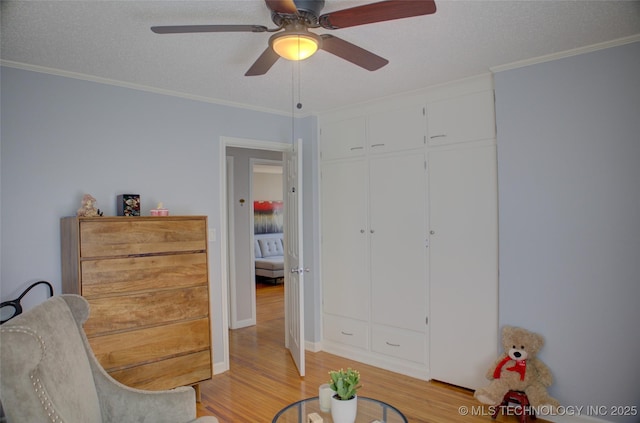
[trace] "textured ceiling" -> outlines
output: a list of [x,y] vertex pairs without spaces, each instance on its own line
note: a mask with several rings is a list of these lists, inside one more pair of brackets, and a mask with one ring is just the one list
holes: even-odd
[[[436,1],[436,14],[331,31],[316,28],[315,33],[331,33],[388,59],[390,63],[378,71],[370,72],[323,51],[302,62],[294,63],[281,59],[263,76],[245,77],[244,73],[268,45],[269,33],[153,34],[149,28],[154,25],[207,24],[255,24],[273,27],[268,10],[263,0],[201,1],[1,1],[1,57],[4,64],[18,66],[29,65],[85,75],[227,103],[291,113],[298,100],[303,104],[302,113],[313,113],[420,88],[486,72],[492,67],[640,34],[640,1],[556,1],[512,0]],[[326,0],[323,13],[376,1]]]

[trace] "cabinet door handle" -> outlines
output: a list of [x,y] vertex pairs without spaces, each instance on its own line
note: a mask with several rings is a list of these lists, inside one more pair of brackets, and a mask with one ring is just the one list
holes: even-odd
[[381,147],[385,145],[384,143],[379,143],[371,145],[372,149],[374,147]]
[[341,334],[347,336],[353,336],[353,333],[350,333],[342,331],[341,330]]
[[430,135],[430,139],[439,138],[445,137],[448,135],[444,134],[440,134],[431,136]]
[[394,347],[400,347],[400,344],[397,344],[391,343],[387,341],[384,342],[389,346]]
[[353,151],[357,150],[361,150],[365,147],[360,146],[358,147],[351,147],[350,150]]

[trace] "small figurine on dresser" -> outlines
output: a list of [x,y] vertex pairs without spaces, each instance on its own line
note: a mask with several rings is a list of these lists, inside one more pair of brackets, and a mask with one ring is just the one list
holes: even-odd
[[81,207],[77,211],[77,217],[96,217],[104,215],[100,210],[95,207],[96,201],[94,197],[89,194],[85,194],[82,199]]

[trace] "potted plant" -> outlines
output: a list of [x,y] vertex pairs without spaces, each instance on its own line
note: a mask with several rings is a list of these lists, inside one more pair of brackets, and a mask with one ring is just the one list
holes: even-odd
[[331,399],[331,412],[334,423],[354,423],[357,412],[357,391],[361,388],[360,381],[360,376],[359,371],[349,368],[347,370],[341,369],[337,371],[329,371],[331,379],[329,383],[331,389],[336,392]]

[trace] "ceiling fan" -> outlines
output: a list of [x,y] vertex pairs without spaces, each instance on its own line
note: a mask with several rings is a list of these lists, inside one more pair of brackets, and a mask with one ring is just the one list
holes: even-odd
[[150,28],[154,33],[164,34],[214,32],[269,32],[274,33],[269,40],[269,45],[245,74],[245,76],[264,75],[280,57],[292,60],[302,60],[313,55],[319,48],[370,71],[374,71],[386,65],[388,60],[342,39],[329,34],[314,34],[308,28],[321,28],[332,30],[379,22],[436,13],[435,0],[389,0],[357,6],[320,15],[325,0],[264,0],[271,13],[271,18],[276,27],[271,29],[261,25],[196,25],[154,26]]

